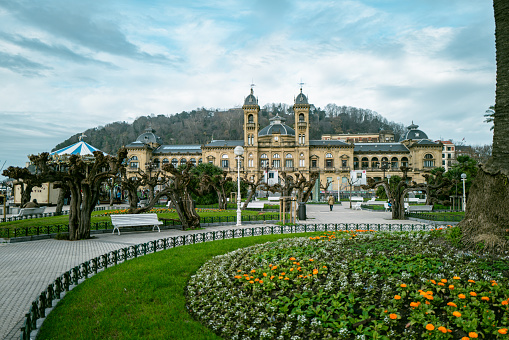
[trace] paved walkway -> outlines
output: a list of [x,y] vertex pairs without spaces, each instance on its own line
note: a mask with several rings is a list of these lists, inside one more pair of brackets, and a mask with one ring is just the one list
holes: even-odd
[[[159,232],[123,232],[119,235],[105,234],[96,234],[94,239],[73,242],[50,239],[18,243],[0,243],[0,339],[19,339],[19,329],[32,301],[36,299],[42,291],[60,275],[72,268],[90,259],[117,249],[158,239],[193,233],[201,233],[205,230],[193,231],[182,231],[170,229]],[[398,224],[402,221],[391,221],[391,213],[353,210],[348,209],[348,202],[341,205],[335,205],[331,213],[328,205],[320,205],[310,204],[306,205],[308,218],[304,223],[367,223],[380,224],[385,223]],[[207,227],[205,231],[211,231],[234,228],[236,226],[229,226]],[[409,224],[419,224],[412,221],[403,221]],[[250,224],[242,227],[250,228],[256,225]]]

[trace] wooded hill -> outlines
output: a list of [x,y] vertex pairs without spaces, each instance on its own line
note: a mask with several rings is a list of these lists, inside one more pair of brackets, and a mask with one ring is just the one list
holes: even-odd
[[[236,108],[226,111],[212,110],[200,108],[189,112],[184,111],[173,115],[153,115],[139,117],[131,124],[124,122],[115,122],[107,125],[89,129],[83,132],[88,137],[84,140],[90,144],[109,154],[115,154],[119,148],[132,142],[147,128],[151,126],[162,139],[165,144],[205,144],[213,140],[243,140],[243,112],[241,108]],[[406,129],[402,124],[389,121],[374,111],[346,106],[338,106],[334,104],[328,104],[325,109],[313,108],[310,113],[310,139],[320,139],[322,134],[347,133],[376,133],[382,129],[394,131],[396,142]],[[277,114],[286,119],[286,124],[293,127],[294,123],[294,116],[288,104],[278,104],[267,104],[260,110],[259,123],[261,128],[270,124],[268,120]],[[54,151],[77,142],[81,132],[55,146]]]

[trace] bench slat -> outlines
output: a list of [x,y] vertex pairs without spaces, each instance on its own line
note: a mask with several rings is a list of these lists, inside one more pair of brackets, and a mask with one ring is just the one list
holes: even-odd
[[160,233],[159,225],[164,223],[158,220],[157,214],[123,214],[121,215],[110,215],[112,223],[114,227],[113,232],[114,234],[115,228],[118,232],[118,235],[120,235],[120,231],[119,228],[122,227],[148,226],[153,226],[153,229],[157,227]]

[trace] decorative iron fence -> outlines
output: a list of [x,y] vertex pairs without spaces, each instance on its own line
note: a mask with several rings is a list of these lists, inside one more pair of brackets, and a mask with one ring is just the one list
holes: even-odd
[[67,292],[75,286],[99,271],[137,257],[163,250],[185,245],[221,240],[263,235],[329,231],[369,230],[378,231],[417,231],[434,229],[435,225],[409,224],[316,224],[312,225],[267,226],[248,228],[241,228],[191,234],[160,239],[112,251],[85,262],[71,269],[55,279],[32,303],[21,328],[20,339],[29,340],[32,331],[37,330],[37,321],[46,317],[46,309],[53,306],[53,301],[60,299],[62,293]]
[[[19,216],[14,215],[14,216],[4,218],[0,216],[0,222],[9,222],[21,220],[38,218],[47,217],[59,216],[64,215],[68,215],[69,213],[69,209],[58,214],[55,212],[44,213]],[[113,208],[109,207],[97,207],[92,211],[96,211],[109,210]]]
[[[8,239],[10,238],[30,236],[48,235],[69,232],[69,224],[58,224],[57,225],[9,228],[0,228],[0,238],[4,238]],[[279,220],[279,214],[266,214],[262,215],[246,215],[241,217],[243,222],[254,221],[275,221]],[[201,217],[200,222],[205,224],[210,223],[221,223],[236,222],[236,216],[213,216],[209,217]],[[114,229],[110,221],[103,221],[101,222],[96,222],[91,225],[91,230],[101,230]],[[165,226],[181,227],[180,221],[175,219],[167,219],[161,218]],[[143,229],[143,227],[138,227],[138,229]]]
[[464,215],[459,215],[445,214],[447,213],[441,214],[437,213],[415,212],[409,212],[411,213],[406,212],[405,217],[409,217],[416,218],[424,220],[432,221],[453,222],[459,222],[464,219]]

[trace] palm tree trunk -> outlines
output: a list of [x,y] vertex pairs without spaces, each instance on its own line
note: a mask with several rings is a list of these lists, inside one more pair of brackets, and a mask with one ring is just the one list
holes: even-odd
[[509,222],[509,211],[506,207],[509,200],[509,2],[505,0],[494,0],[496,50],[497,72],[496,97],[494,121],[493,151],[491,159],[483,166],[479,170],[472,184],[466,208],[466,214],[464,219],[459,225],[461,229],[464,243],[469,246],[483,244],[488,251],[497,252],[507,247],[508,243],[506,239]]

